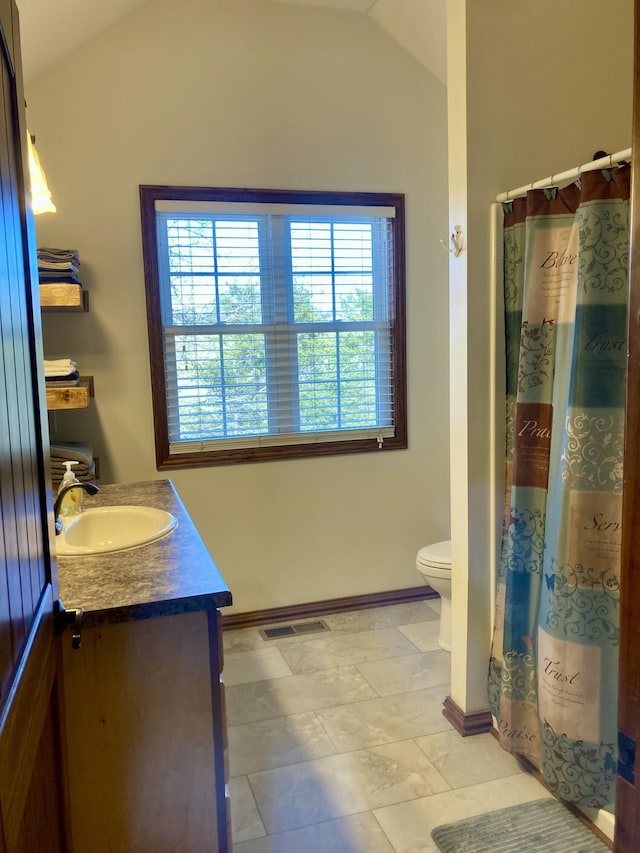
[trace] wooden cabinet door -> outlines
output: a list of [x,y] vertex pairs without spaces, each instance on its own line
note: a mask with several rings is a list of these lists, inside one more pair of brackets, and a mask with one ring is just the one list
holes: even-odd
[[38,366],[42,357],[38,306],[34,296],[37,283],[33,221],[25,209],[26,133],[21,75],[17,9],[13,0],[0,0],[0,247],[0,851],[27,853],[56,853],[67,849],[63,813],[58,730],[57,669],[53,624],[54,578],[49,550],[50,514],[51,499],[43,457],[48,444],[43,381]]
[[111,853],[115,851],[146,853],[228,853],[232,850],[227,833],[224,767],[216,767],[224,745],[220,691],[215,692],[219,671],[208,653],[215,628],[215,615],[201,610],[82,629],[82,648],[76,651],[65,641],[62,651],[67,728],[69,795],[72,833],[75,853]]

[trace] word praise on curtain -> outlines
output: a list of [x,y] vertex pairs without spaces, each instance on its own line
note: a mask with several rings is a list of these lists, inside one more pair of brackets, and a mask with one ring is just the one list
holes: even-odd
[[623,448],[629,248],[629,165],[606,171],[585,173],[577,183],[560,190],[535,190],[504,205],[504,286],[507,380],[507,422],[505,507],[496,599],[496,618],[489,677],[490,706],[497,721],[500,741],[508,751],[523,755],[541,770],[547,787],[561,798],[582,805],[613,810],[616,774],[617,698]]

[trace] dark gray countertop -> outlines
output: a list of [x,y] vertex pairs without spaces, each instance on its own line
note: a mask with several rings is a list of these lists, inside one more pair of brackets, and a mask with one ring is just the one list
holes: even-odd
[[96,496],[85,496],[85,508],[104,505],[143,505],[165,510],[173,514],[178,522],[177,527],[167,536],[146,545],[127,550],[87,556],[57,556],[59,598],[67,610],[80,608],[84,610],[83,625],[97,625],[222,607],[232,604],[231,594],[184,507],[170,480],[156,480],[133,483],[102,486]]

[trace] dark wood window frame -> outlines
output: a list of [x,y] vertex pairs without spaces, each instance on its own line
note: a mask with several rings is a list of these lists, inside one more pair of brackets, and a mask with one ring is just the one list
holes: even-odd
[[[236,463],[403,449],[407,448],[406,362],[406,327],[404,195],[385,193],[359,193],[164,186],[140,185],[140,197],[151,376],[155,432],[157,469],[162,470]],[[215,440],[210,440],[198,450],[192,441],[186,453],[171,446],[167,390],[169,383],[165,357],[163,318],[163,301],[161,265],[163,261],[158,232],[158,207],[171,202],[194,203],[239,203],[249,205],[300,205],[364,207],[374,209],[393,207],[394,215],[389,220],[389,231],[393,249],[387,262],[389,269],[388,317],[390,322],[391,354],[389,387],[392,399],[393,435],[386,434],[382,440],[375,436],[345,438],[338,433],[335,440],[303,441],[282,444],[272,443],[247,447],[229,447],[226,441],[221,449],[212,449]]]

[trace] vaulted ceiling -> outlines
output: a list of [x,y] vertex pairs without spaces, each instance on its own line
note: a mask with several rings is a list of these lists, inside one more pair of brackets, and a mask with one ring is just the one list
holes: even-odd
[[[27,82],[63,56],[83,44],[139,6],[154,0],[16,0],[20,13],[24,75]],[[305,6],[321,6],[352,13],[366,14],[419,61],[445,85],[446,79],[445,36],[446,0],[262,0],[260,1]]]

